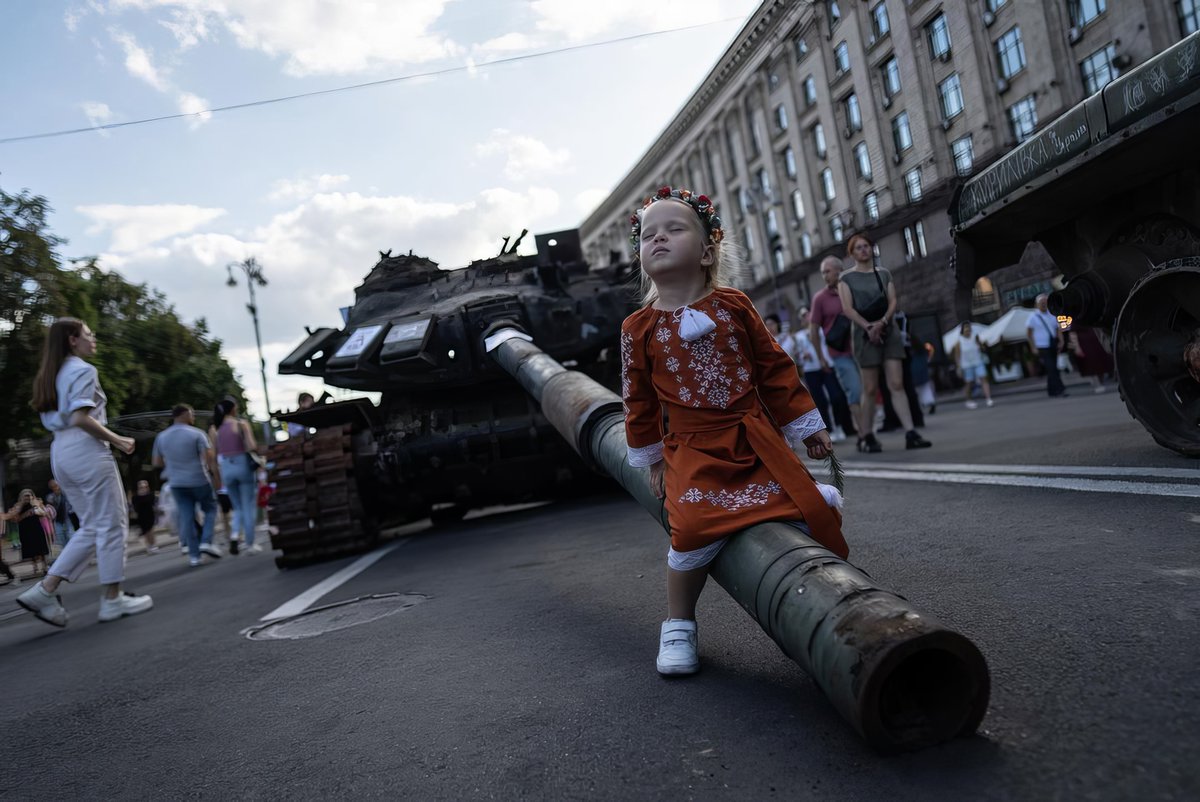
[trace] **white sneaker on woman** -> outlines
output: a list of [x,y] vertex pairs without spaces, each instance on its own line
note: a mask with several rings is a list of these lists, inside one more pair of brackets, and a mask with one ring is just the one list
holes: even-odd
[[67,612],[62,605],[60,596],[47,592],[39,581],[38,582],[15,598],[17,604],[31,612],[38,618],[52,625],[59,627],[65,627],[68,622]]
[[666,676],[695,674],[699,669],[699,663],[697,641],[697,623],[693,620],[669,619],[661,624],[660,645],[656,663],[658,674]]
[[116,598],[110,599],[102,597],[98,617],[101,622],[113,621],[125,616],[133,615],[147,611],[153,607],[153,602],[151,597],[147,595],[140,596],[124,592],[120,592]]

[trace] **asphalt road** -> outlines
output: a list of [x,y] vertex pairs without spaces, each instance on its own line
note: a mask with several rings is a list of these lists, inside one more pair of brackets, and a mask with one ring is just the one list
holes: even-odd
[[[703,672],[692,679],[662,681],[652,665],[663,606],[664,535],[642,509],[617,492],[567,504],[499,512],[435,530],[414,525],[379,560],[309,604],[318,606],[375,594],[407,594],[329,610],[324,633],[298,639],[252,640],[245,633],[267,615],[355,562],[353,558],[281,573],[265,555],[229,557],[194,571],[174,552],[130,559],[128,585],[155,597],[156,609],[136,618],[98,625],[94,573],[64,595],[73,623],[61,632],[11,610],[15,589],[0,588],[0,728],[6,765],[0,798],[99,798],[678,799],[981,800],[1200,799],[1200,594],[1200,475],[1196,464],[1156,447],[1114,396],[1075,395],[1059,401],[1032,394],[1004,397],[993,410],[942,406],[925,429],[935,448],[906,454],[897,435],[883,435],[884,454],[851,458],[846,529],[855,561],[880,582],[974,639],[989,661],[994,689],[979,734],[915,754],[881,757],[864,745],[809,679],[714,582],[703,595],[699,615]],[[980,475],[1011,484],[964,484]]]

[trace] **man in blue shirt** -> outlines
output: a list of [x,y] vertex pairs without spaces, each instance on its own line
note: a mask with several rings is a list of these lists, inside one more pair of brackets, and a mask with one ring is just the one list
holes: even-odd
[[1042,294],[1036,297],[1036,310],[1029,316],[1027,324],[1027,336],[1031,349],[1040,355],[1047,378],[1047,390],[1050,397],[1065,397],[1067,394],[1058,370],[1057,364],[1058,354],[1062,351],[1063,335],[1056,317],[1047,311],[1048,295]]
[[[212,542],[216,513],[216,501],[213,489],[213,477],[219,477],[214,450],[206,435],[194,426],[195,418],[193,408],[186,404],[178,404],[172,410],[173,424],[155,438],[153,449],[153,465],[169,472],[171,493],[174,499],[177,513],[177,528],[182,542],[187,544],[190,566],[200,566],[202,553],[218,559],[223,554]],[[196,537],[195,511],[198,506],[204,516],[202,532]]]

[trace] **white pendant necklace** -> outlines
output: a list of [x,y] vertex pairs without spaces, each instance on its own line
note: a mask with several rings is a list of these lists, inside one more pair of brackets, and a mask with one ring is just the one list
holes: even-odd
[[715,322],[705,314],[684,305],[674,311],[672,316],[674,321],[679,324],[679,333],[681,338],[686,341],[694,341],[715,330],[716,326]]

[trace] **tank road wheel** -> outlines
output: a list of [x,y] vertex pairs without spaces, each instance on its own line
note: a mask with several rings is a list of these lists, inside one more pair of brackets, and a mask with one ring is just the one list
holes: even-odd
[[1143,425],[1160,445],[1187,456],[1200,457],[1200,257],[1186,257],[1165,262],[1136,282],[1115,323],[1114,347],[1116,372],[1121,395],[1131,415]]
[[350,425],[321,429],[316,435],[292,439],[271,447],[271,458],[274,464],[270,479],[277,484],[270,503],[270,523],[279,530],[272,537],[272,546],[283,553],[275,560],[279,568],[292,567],[365,550],[378,541],[378,529],[373,519],[364,510],[355,473],[353,442]]

